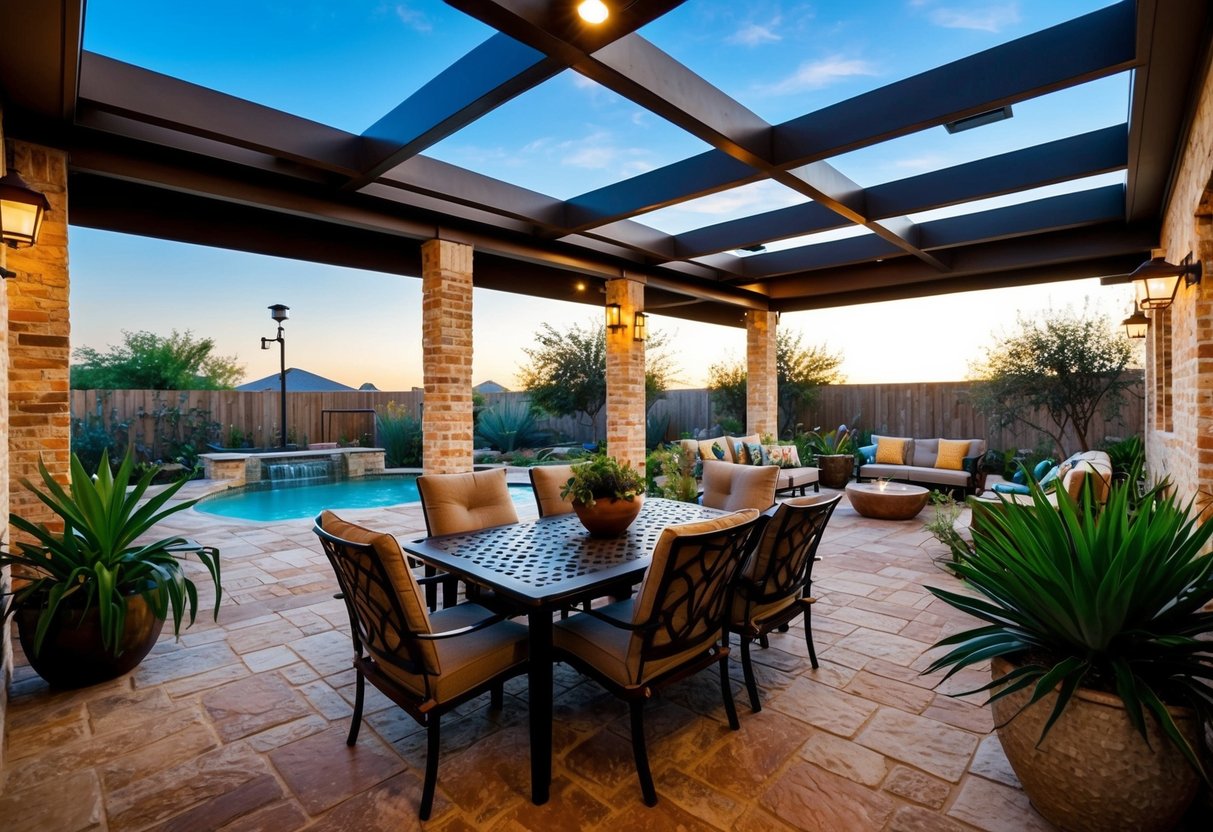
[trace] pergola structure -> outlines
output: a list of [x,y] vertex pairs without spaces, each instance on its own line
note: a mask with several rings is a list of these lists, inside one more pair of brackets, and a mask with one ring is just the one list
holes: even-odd
[[[770,124],[636,32],[681,4],[679,0],[624,2],[598,27],[579,20],[573,3],[524,0],[447,0],[497,31],[362,132],[350,133],[83,49],[83,0],[0,1],[0,81],[4,131],[27,178],[39,178],[71,224],[424,277],[427,467],[452,471],[470,466],[470,292],[475,286],[597,304],[619,304],[622,325],[608,333],[608,442],[622,457],[643,461],[643,342],[632,339],[633,315],[644,310],[749,329],[750,431],[771,432],[775,424],[774,339],[778,312],[1130,272],[1160,246],[1163,219],[1207,64],[1210,13],[1206,0],[1122,0],[1083,16],[778,124]],[[570,67],[711,146],[703,153],[569,199],[557,199],[427,157],[426,149]],[[1134,75],[1125,123],[866,188],[846,177],[830,159],[930,128],[990,117],[1013,104],[1127,71]],[[670,235],[644,224],[644,213],[765,179],[809,198],[803,203]],[[1123,170],[1126,182],[916,223],[908,215]],[[39,246],[8,258],[20,281],[44,271]],[[867,230],[851,238],[815,241],[811,235],[851,227]],[[803,237],[803,244],[763,253],[760,246]],[[10,328],[13,361],[25,348]]]

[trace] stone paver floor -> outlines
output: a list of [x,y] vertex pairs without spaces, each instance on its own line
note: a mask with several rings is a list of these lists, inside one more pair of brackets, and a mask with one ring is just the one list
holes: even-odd
[[[542,808],[530,804],[525,677],[511,682],[503,711],[490,711],[487,694],[445,719],[437,797],[430,830],[551,830],[1030,830],[1050,828],[1031,808],[1001,752],[987,708],[946,694],[979,686],[989,674],[967,670],[940,686],[938,676],[922,677],[931,642],[969,623],[922,588],[956,585],[932,560],[945,552],[922,528],[922,519],[894,522],[862,519],[844,503],[835,513],[820,549],[813,627],[821,668],[811,669],[801,626],[771,637],[769,650],[754,650],[764,709],[750,713],[738,664],[732,668],[742,730],[728,731],[714,671],[681,683],[650,704],[646,721],[660,804],[651,810],[641,803],[630,747],[626,706],[565,666],[557,667],[553,798]],[[422,826],[417,819],[426,735],[410,718],[368,685],[365,722],[356,748],[345,746],[354,687],[346,613],[309,520],[256,524],[188,511],[163,525],[222,549],[224,597],[219,624],[204,616],[177,641],[167,634],[138,669],[127,677],[75,692],[53,692],[18,658],[10,693],[0,812],[5,832],[101,830],[400,830]],[[353,520],[401,535],[425,533],[419,507],[341,512]]]

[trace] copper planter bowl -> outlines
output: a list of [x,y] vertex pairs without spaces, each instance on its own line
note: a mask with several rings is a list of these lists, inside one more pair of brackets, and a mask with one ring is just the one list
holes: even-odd
[[592,508],[574,500],[573,507],[579,519],[593,537],[614,537],[623,533],[637,517],[642,507],[643,495],[637,495],[631,500],[623,500],[612,498],[597,498]]
[[819,484],[828,488],[842,489],[848,484],[854,470],[855,458],[852,454],[817,454],[816,463],[819,470]]

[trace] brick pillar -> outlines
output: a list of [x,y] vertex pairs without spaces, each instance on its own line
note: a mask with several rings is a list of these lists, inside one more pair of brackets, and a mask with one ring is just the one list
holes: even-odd
[[425,473],[459,473],[472,471],[473,431],[472,380],[473,332],[472,327],[472,246],[434,238],[422,244],[423,373],[425,394],[423,413],[423,466]]
[[[1,281],[0,286],[0,323],[4,328],[4,336],[0,340],[0,512],[6,528],[9,509],[9,480],[10,476],[8,382],[9,363],[8,340],[8,281]],[[0,624],[0,783],[4,778],[7,696],[12,669],[11,642],[11,618]],[[0,106],[0,175],[5,174],[3,110]],[[10,567],[0,567],[0,593],[7,593],[10,587]],[[0,245],[0,268],[7,268],[7,247]],[[11,540],[11,529],[4,539]]]
[[51,513],[18,483],[23,476],[36,481],[39,458],[65,484],[70,471],[69,340],[67,221],[66,153],[14,140],[13,166],[30,186],[46,194],[52,207],[45,217],[37,245],[8,251],[8,268],[18,274],[8,282],[8,441],[10,471],[9,486],[11,510],[37,522],[51,520]]
[[606,431],[607,449],[614,458],[628,462],[643,472],[646,454],[645,343],[634,339],[635,313],[644,310],[644,284],[630,279],[621,278],[606,281],[606,304],[620,304],[622,328],[606,330],[606,404],[607,418]]
[[776,313],[770,311],[749,310],[746,314],[747,342],[747,394],[746,427],[748,433],[769,434],[773,437],[778,437],[778,391],[776,361]]

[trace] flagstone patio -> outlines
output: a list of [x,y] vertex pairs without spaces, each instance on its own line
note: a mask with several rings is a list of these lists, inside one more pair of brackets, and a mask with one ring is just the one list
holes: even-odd
[[[754,651],[765,709],[749,712],[738,665],[732,671],[742,730],[728,731],[714,672],[683,683],[649,705],[650,752],[661,801],[651,810],[641,803],[631,754],[626,706],[565,666],[557,667],[553,799],[541,808],[530,804],[524,676],[510,684],[503,711],[492,712],[483,696],[444,721],[442,761],[431,829],[826,830],[1030,830],[1051,828],[1032,810],[1000,750],[986,707],[947,695],[985,682],[987,673],[969,670],[940,686],[938,676],[922,676],[931,642],[968,624],[965,617],[932,598],[922,584],[955,585],[932,560],[946,554],[916,520],[896,522],[863,519],[844,503],[834,515],[820,550],[813,629],[821,666],[811,670],[800,626],[772,637],[770,649]],[[368,687],[366,724],[354,749],[344,745],[354,688],[345,610],[308,520],[258,524],[187,511],[164,525],[222,549],[225,594],[219,624],[203,617],[176,642],[166,636],[134,674],[76,692],[52,693],[18,656],[12,688],[0,817],[7,832],[106,830],[396,830],[416,827],[426,735],[406,714]],[[342,512],[350,518],[404,536],[425,533],[419,507]]]

